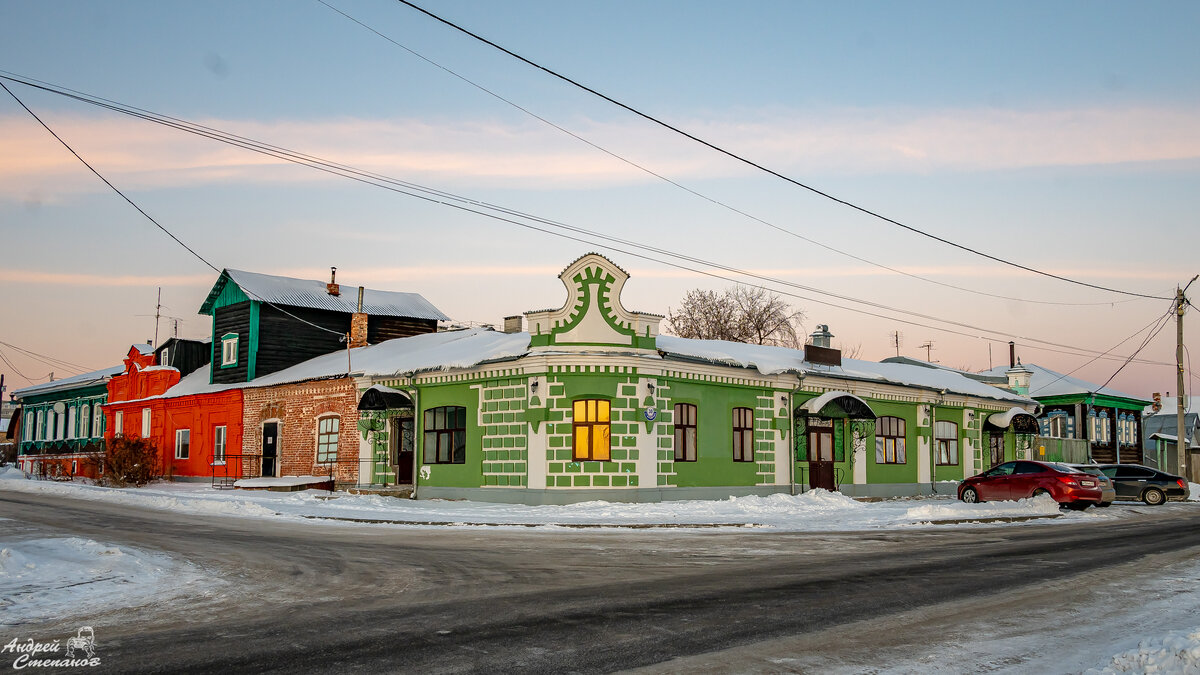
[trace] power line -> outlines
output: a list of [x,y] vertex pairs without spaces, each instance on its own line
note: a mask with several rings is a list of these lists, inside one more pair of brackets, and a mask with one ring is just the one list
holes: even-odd
[[[94,174],[147,219],[196,258],[220,275],[222,271],[190,247],[151,216],[114,185],[85,160],[29,108],[3,82],[0,77],[0,86],[47,131]],[[248,295],[255,297],[269,306],[296,320],[318,329],[341,336],[345,335],[338,331],[329,329],[301,318],[262,298],[256,296],[253,292],[246,289],[241,289]]]
[[0,340],[0,344],[16,351],[21,354],[50,366],[64,369],[80,373],[90,370],[89,368],[60,359],[37,353],[27,349]]
[[[751,278],[889,311],[985,333],[1072,350],[1061,352],[1077,356],[1098,354],[1096,351],[981,327],[830,292],[621,238],[615,237],[515,210],[326,160],[169,116],[76,92],[68,93],[47,84],[33,84],[18,78],[0,75],[0,79],[8,79],[22,84],[231,145],[401,194],[591,246],[598,246],[631,256],[737,284],[749,285],[803,300],[869,316],[972,338],[1003,342],[1008,341],[880,314],[757,284],[752,284],[696,267],[664,260],[609,244],[605,244],[537,226],[514,218],[523,218],[555,228],[638,249]],[[332,333],[337,332],[313,324],[271,305],[302,322]]]
[[[1050,382],[1038,387],[1039,391],[1046,389],[1069,376],[1090,365],[1116,349],[1142,332],[1158,324],[1151,334],[1134,353],[1134,357],[1155,336],[1161,331],[1170,318],[1173,308],[1169,308],[1164,314],[1157,317],[1148,324],[1101,354]],[[1128,364],[1128,362],[1120,367]]]
[[[1113,302],[1073,303],[1022,298],[987,292],[944,282],[902,270],[837,248],[776,224],[693,189],[671,178],[610,150],[548,119],[401,43],[355,17],[323,0],[316,1],[350,21],[417,58],[546,125],[559,131],[619,161],[710,203],[787,235],[851,259],[894,273],[943,287],[993,298],[1027,303],[1060,306],[1099,306],[1116,304]],[[1133,302],[1133,298],[1115,302]]]
[[1089,283],[1054,274],[983,252],[906,224],[801,182],[733,152],[725,149],[600,92],[571,78],[539,64],[407,0],[397,1],[543,72],[594,95],[644,119],[731,158],[822,197],[867,215],[944,244],[1012,267],[1065,282],[1104,291],[1143,298],[1165,300],[1169,298],[1116,289]]

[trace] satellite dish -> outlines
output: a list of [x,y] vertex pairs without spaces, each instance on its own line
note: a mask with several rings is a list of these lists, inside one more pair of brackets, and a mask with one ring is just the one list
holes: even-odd
[[66,406],[64,402],[60,401],[53,404],[53,411],[58,414],[64,414],[66,411]]

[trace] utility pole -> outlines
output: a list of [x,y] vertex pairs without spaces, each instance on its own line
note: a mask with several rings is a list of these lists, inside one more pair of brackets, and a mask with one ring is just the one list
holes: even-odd
[[1191,441],[1185,437],[1185,409],[1184,336],[1183,319],[1187,302],[1185,292],[1200,275],[1196,275],[1184,288],[1177,287],[1176,302],[1177,341],[1176,349],[1177,371],[1177,423],[1176,446],[1178,458],[1179,469],[1178,473],[1187,480],[1191,481],[1190,463],[1187,449]]
[[153,346],[156,348],[158,344],[159,321],[161,312],[161,287],[158,287],[155,320],[155,329],[154,342]]

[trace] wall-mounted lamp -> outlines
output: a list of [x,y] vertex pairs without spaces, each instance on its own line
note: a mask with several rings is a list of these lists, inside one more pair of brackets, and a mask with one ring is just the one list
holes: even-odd
[[647,388],[648,390],[652,395],[655,391],[655,384],[652,382],[647,382]]
[[530,389],[532,393],[536,393],[538,389],[539,385],[539,380],[535,379],[534,379],[530,386]]

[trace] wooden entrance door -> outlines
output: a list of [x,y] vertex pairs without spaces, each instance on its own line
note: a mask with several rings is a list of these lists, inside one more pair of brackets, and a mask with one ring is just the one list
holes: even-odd
[[990,459],[990,466],[993,467],[1003,463],[1005,461],[1004,454],[1004,437],[1002,433],[991,432],[989,437]]
[[264,477],[276,477],[278,450],[278,422],[269,422],[263,424],[262,451],[262,470],[261,475]]
[[391,435],[392,457],[397,479],[397,485],[409,485],[413,484],[414,466],[414,420],[410,418],[393,418]]
[[811,488],[820,488],[833,491],[837,489],[835,477],[834,456],[834,443],[833,424],[832,420],[823,420],[809,417],[808,424],[809,475],[809,484]]

